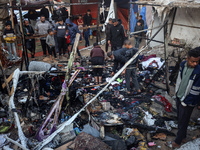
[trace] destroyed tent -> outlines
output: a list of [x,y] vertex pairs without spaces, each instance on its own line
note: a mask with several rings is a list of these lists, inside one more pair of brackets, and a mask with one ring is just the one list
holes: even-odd
[[[145,4],[152,5],[153,16],[151,23],[154,23],[149,26],[149,28],[156,28],[149,32],[150,38],[157,30],[156,26],[157,28],[169,15],[169,22],[168,29],[170,30],[172,22],[173,24],[172,30],[171,33],[170,40],[169,42],[179,45],[186,45],[186,47],[191,47],[193,48],[199,46],[199,35],[200,31],[199,28],[200,20],[198,17],[199,12],[200,14],[199,6],[200,8],[199,1],[188,2],[187,0],[183,1],[175,0],[157,0],[153,2],[143,1],[142,4]],[[155,38],[155,40],[162,42],[164,42],[164,33],[162,30]],[[155,46],[160,45],[160,43],[156,42],[151,42],[150,46],[154,47]],[[170,10],[176,10],[175,13],[175,17],[173,21],[174,14],[169,14]],[[153,6],[154,4],[157,6]]]
[[[164,82],[163,76],[164,72],[163,65],[163,60],[155,55],[145,57],[140,55],[140,71],[138,74],[138,78],[140,85],[144,92],[141,94],[125,95],[125,83],[124,79],[120,74],[147,46],[142,49],[132,58],[112,77],[108,78],[112,70],[112,62],[106,61],[104,69],[103,81],[107,84],[99,85],[94,85],[94,79],[92,69],[95,67],[103,67],[101,66],[92,66],[87,58],[72,63],[74,68],[70,73],[71,80],[68,79],[69,83],[63,80],[64,78],[67,65],[71,64],[71,61],[67,62],[60,62],[56,70],[46,71],[50,70],[50,66],[45,64],[46,68],[45,72],[31,71],[20,72],[19,69],[15,70],[13,77],[14,93],[11,97],[9,103],[10,115],[14,114],[15,121],[8,121],[13,119],[9,118],[4,122],[10,124],[15,124],[18,129],[18,137],[7,135],[11,138],[20,139],[20,145],[32,149],[41,149],[46,147],[55,149],[64,144],[72,140],[72,149],[79,149],[83,148],[92,149],[126,149],[135,148],[147,150],[151,140],[147,140],[141,133],[146,134],[146,130],[151,132],[151,136],[160,137],[155,133],[164,133],[163,139],[167,135],[175,135],[171,132],[171,128],[177,128],[174,116],[175,111],[172,105],[173,99],[164,94],[165,90],[158,90],[159,88],[154,85],[155,81]],[[63,103],[62,108],[58,109],[61,104],[61,96],[65,96],[65,92],[69,92],[71,104],[68,112],[66,109],[66,99],[63,99]],[[33,71],[39,67],[31,67]],[[7,105],[6,99],[4,98],[4,105]],[[189,128],[195,130],[197,126]],[[87,144],[92,139],[93,143]],[[71,85],[68,91],[67,85]],[[27,110],[26,114],[23,110]],[[8,130],[12,128],[7,127]],[[59,69],[65,69],[64,71]],[[79,66],[85,67],[80,68]],[[6,137],[6,139],[11,140]]]

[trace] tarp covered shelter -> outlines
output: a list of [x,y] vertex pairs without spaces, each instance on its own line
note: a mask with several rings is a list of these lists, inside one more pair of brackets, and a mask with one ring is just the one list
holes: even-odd
[[[170,38],[172,39],[170,40],[177,39],[178,39],[186,42],[186,47],[195,47],[199,46],[200,23],[199,15],[200,13],[200,2],[199,0],[195,0],[192,2],[188,2],[188,0],[156,0],[154,1],[148,1],[138,2],[138,3],[146,5],[150,5],[154,7],[156,11],[155,12],[154,16],[153,27],[156,27],[160,25],[163,21],[167,15],[173,8],[177,8],[173,25]],[[164,42],[164,36],[162,31],[153,39]],[[172,22],[173,16],[174,15],[170,15],[169,18],[169,29],[170,27]],[[161,44],[156,42],[151,42],[151,46],[153,47]],[[157,30],[159,29],[154,29],[152,32],[152,36]]]

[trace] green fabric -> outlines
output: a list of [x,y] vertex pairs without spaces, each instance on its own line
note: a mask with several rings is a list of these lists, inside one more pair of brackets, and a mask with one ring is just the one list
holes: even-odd
[[189,81],[191,75],[194,69],[195,68],[191,68],[187,66],[187,64],[186,62],[182,73],[182,78],[179,88],[177,95],[177,97],[181,99],[184,95]]

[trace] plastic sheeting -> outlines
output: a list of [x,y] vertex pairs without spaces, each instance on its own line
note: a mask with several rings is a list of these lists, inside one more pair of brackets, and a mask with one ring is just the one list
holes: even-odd
[[[178,8],[176,14],[174,22],[174,25],[172,30],[171,37],[172,41],[175,38],[180,39],[184,39],[187,45],[189,45],[194,48],[195,47],[199,46],[199,42],[200,28],[200,18],[199,20],[200,9],[188,8]],[[184,25],[189,26],[199,27],[199,28],[193,28],[182,26],[177,25],[175,24],[180,24]]]
[[135,27],[137,22],[137,18],[136,17],[133,9],[133,5],[131,3],[131,17],[130,28],[131,32],[134,32]]
[[197,139],[189,142],[187,142],[187,143],[183,145],[178,149],[176,150],[190,150],[188,149],[193,150],[199,150],[200,148],[200,138]]

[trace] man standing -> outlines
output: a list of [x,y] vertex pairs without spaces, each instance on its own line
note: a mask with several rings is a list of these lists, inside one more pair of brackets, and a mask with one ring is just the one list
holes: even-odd
[[105,49],[107,53],[108,49],[108,45],[109,46],[108,42],[108,38],[110,35],[110,29],[112,25],[112,20],[113,19],[109,18],[109,22],[106,26],[106,31],[105,29],[106,33],[106,49]]
[[58,18],[58,24],[56,24],[55,30],[55,34],[57,34],[57,40],[58,44],[59,54],[60,60],[61,58],[62,50],[63,48],[63,54],[65,57],[66,45],[66,41],[65,37],[66,31],[66,24],[64,23],[63,22],[62,18]]
[[[41,20],[37,22],[35,28],[36,32],[41,35],[44,35],[48,33],[48,29],[51,29],[52,27],[50,23],[49,22],[45,20],[45,16],[41,16],[40,19]],[[41,37],[40,39],[42,48],[43,50],[43,56],[46,57],[46,48],[47,46],[46,41],[46,37]]]
[[[35,51],[35,39],[34,38],[32,39],[26,39],[25,41],[25,45],[27,49],[31,52],[31,56],[32,60],[34,59]],[[24,35],[27,37],[33,36],[34,34],[34,30],[30,24],[29,26],[29,21],[27,20],[24,21],[24,25],[23,29],[24,31]]]
[[200,67],[198,63],[199,63],[199,54],[200,48],[196,48],[194,49],[189,51],[188,53],[187,60],[181,63],[179,73],[177,79],[175,91],[177,99],[176,103],[177,107],[178,126],[178,130],[176,138],[174,142],[172,142],[172,148],[176,148],[180,147],[181,143],[185,143],[186,141],[187,129],[192,112],[194,108],[200,101]]
[[[135,36],[135,48],[139,48],[140,42],[141,44],[142,36],[142,32],[134,34]],[[140,21],[137,21],[137,25],[135,27],[134,32],[137,32],[143,30],[143,28]]]
[[138,21],[141,22],[141,26],[143,27],[144,30],[144,20],[141,18],[144,16],[140,15],[138,18]]
[[111,50],[114,51],[122,48],[123,44],[125,40],[125,35],[123,26],[119,23],[117,19],[114,19],[112,20],[113,24],[111,27],[110,31],[110,35],[108,37],[108,44],[111,44]]
[[88,9],[86,14],[84,16],[84,25],[88,25],[86,26],[90,27],[92,20],[91,10],[89,9]]

